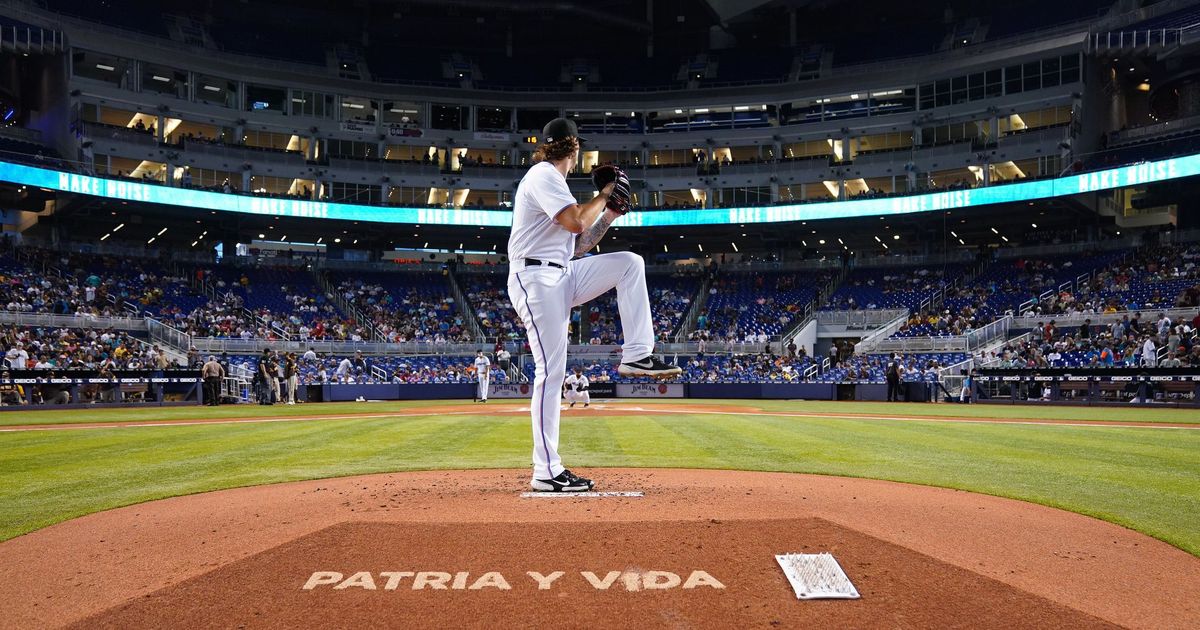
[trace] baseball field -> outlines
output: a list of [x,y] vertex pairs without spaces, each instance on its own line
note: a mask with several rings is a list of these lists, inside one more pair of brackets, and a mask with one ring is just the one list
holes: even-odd
[[[0,608],[9,608],[0,626],[34,620],[87,626],[157,624],[233,597],[208,579],[234,561],[257,558],[252,571],[227,575],[218,584],[271,582],[255,571],[275,576],[285,593],[332,597],[386,588],[376,571],[412,567],[362,566],[375,585],[337,583],[359,571],[347,557],[327,559],[329,567],[302,564],[330,549],[318,537],[336,535],[353,558],[367,541],[394,536],[398,546],[467,548],[484,538],[516,555],[460,569],[478,573],[513,562],[507,590],[519,591],[525,570],[554,570],[550,557],[572,562],[559,545],[522,557],[526,538],[513,531],[418,531],[422,528],[527,520],[537,541],[558,539],[547,527],[583,521],[581,534],[678,559],[680,551],[634,527],[638,522],[669,521],[680,539],[717,549],[723,534],[688,529],[742,520],[748,528],[787,524],[797,540],[762,531],[747,540],[779,540],[772,553],[794,552],[814,540],[842,550],[848,575],[870,590],[885,555],[929,585],[955,582],[920,561],[936,562],[997,582],[969,591],[981,598],[998,584],[1036,595],[1039,605],[1012,604],[1026,622],[1082,623],[1186,627],[1199,617],[1195,597],[1149,617],[1116,600],[1091,606],[1089,596],[1061,592],[1072,579],[1102,581],[1094,564],[1060,573],[1039,566],[1048,561],[1128,563],[1128,558],[1102,557],[1086,545],[1107,540],[1136,557],[1156,557],[1159,575],[1142,586],[1161,590],[1165,579],[1184,597],[1200,588],[1200,414],[1174,409],[689,400],[599,403],[563,412],[562,445],[565,464],[598,480],[596,490],[645,492],[644,498],[526,500],[529,441],[529,414],[522,401],[366,403],[19,412],[0,414],[0,540]],[[670,608],[686,622],[690,606],[712,607],[731,621],[820,620],[854,623],[870,604],[821,609],[819,617],[788,617],[797,602],[784,591],[756,616],[727,601],[738,588],[726,583],[725,600],[639,602],[634,610]],[[188,541],[216,533],[208,552],[181,550],[179,560],[106,547],[122,535],[174,541],[180,526],[165,523],[187,513]],[[355,513],[334,517],[277,507],[332,488],[345,498],[336,505]],[[139,575],[131,581],[60,575],[80,562]],[[54,579],[31,579],[20,557],[36,552]],[[356,529],[381,521],[414,525],[403,534]],[[742,569],[709,570],[714,581],[754,580]],[[505,604],[504,614],[517,625],[534,618],[519,604]],[[907,605],[885,585],[874,584],[890,603],[893,612]],[[856,528],[853,503],[873,497],[860,513],[873,524]],[[407,613],[436,611],[439,603],[413,599]],[[278,526],[244,527],[247,509]],[[634,558],[614,570],[657,569]],[[700,565],[708,556],[689,545],[687,562]],[[40,592],[70,582],[73,596]],[[496,601],[479,599],[463,604],[495,611]],[[280,551],[300,542],[313,546],[308,552]],[[992,530],[1000,537],[986,545],[979,538]],[[1003,568],[982,568],[1004,554]],[[1065,519],[1039,530],[1041,518]],[[256,604],[220,619],[232,622]],[[34,607],[13,603],[36,594]],[[462,579],[463,588],[476,584],[476,573]],[[268,483],[276,494],[252,495]],[[914,599],[912,615],[930,606]],[[887,549],[874,565],[863,558]],[[978,554],[980,567],[963,566]],[[1080,541],[1062,539],[1079,529]],[[158,605],[137,604],[153,595]],[[729,558],[711,563],[741,566]],[[1127,592],[1136,581],[1120,578]],[[454,561],[470,565],[470,553]]]

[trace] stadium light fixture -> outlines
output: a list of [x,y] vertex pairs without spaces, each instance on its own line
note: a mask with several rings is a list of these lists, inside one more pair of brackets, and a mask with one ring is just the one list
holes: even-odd
[[889,249],[888,245],[885,243],[881,243],[884,249]]
[[208,91],[217,92],[221,92],[222,88],[215,86],[208,85],[204,85],[203,88],[204,89]]
[[807,242],[804,240],[802,240],[802,246],[807,247]]
[[1038,228],[1038,225],[1035,223],[1031,223],[1032,228]]
[[838,240],[839,244],[845,245],[843,240],[840,237],[836,240]]
[[103,241],[105,240],[111,236],[111,233],[107,233],[98,240]]
[[196,240],[193,240],[195,241],[192,241],[190,246],[194,248],[197,244],[200,241]]
[[705,108],[699,108],[694,110],[695,113],[709,113],[709,109]]
[[169,228],[163,227],[157,234],[157,236],[160,236],[165,233],[168,229]]
[[1005,242],[1009,242],[1009,239],[1006,237],[1005,236],[1001,236],[1002,240]]
[[316,242],[317,244],[321,244],[323,240],[323,235],[321,238],[320,236]]
[[124,227],[125,225],[126,224],[122,223],[112,230],[112,232],[114,232],[118,231]]
[[747,111],[749,110],[749,106],[735,106],[733,111]]
[[669,253],[669,251],[668,247],[664,242],[663,247],[665,253]]
[[155,241],[157,237],[151,237],[146,243],[147,245],[151,244]]
[[990,228],[993,233],[998,234],[999,234],[998,230],[994,227],[993,227],[991,228]]
[[739,252],[740,251],[737,246],[735,242],[731,242],[731,245],[733,249],[735,252]]
[[152,75],[152,79],[157,81],[164,82],[170,82],[171,80],[169,78],[157,75]]
[[96,66],[97,69],[108,71],[114,71],[115,67],[110,65],[97,63]]
[[259,235],[258,233],[258,238],[261,239],[265,238],[265,234],[260,233]]
[[819,242],[819,244],[823,245],[827,243],[826,242],[824,239],[820,239]]
[[953,237],[958,238],[958,235],[953,230],[949,232]]
[[339,237],[335,237],[333,241],[336,244],[341,242],[341,238]]
[[287,235],[283,235],[280,239],[282,241],[286,242],[287,238]]
[[959,238],[958,241],[961,243],[959,244],[965,245],[965,241],[964,243],[963,239]]
[[702,244],[699,244],[698,242],[698,248],[700,252],[704,252]]
[[874,239],[878,242],[882,242],[880,238],[878,236],[874,236]]
[[894,234],[893,236],[893,240],[898,240],[900,239],[900,235],[898,234]]

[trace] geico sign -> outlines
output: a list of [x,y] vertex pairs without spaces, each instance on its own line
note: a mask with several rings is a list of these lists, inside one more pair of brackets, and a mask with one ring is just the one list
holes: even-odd
[[[302,590],[319,590],[323,587],[333,590],[359,589],[366,590],[465,590],[474,591],[486,589],[513,590],[509,580],[499,572],[487,572],[473,578],[470,572],[406,571],[355,572],[349,575],[332,571],[315,571],[303,585]],[[579,571],[579,577],[596,590],[608,590],[616,586],[627,591],[707,588],[724,589],[725,585],[705,571],[695,569],[685,579],[679,574],[667,571],[609,571],[603,575],[590,571]],[[537,590],[551,590],[556,582],[565,575],[565,571],[556,571],[546,574],[528,570],[520,583],[531,587],[536,584]]]

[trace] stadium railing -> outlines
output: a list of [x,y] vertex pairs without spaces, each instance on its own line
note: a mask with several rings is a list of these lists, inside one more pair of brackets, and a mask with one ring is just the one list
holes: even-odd
[[885,325],[900,317],[907,317],[910,312],[906,309],[886,309],[870,310],[863,309],[859,310],[821,311],[817,313],[818,326],[843,326],[848,330],[852,328],[859,330],[874,329]]
[[140,317],[113,317],[95,316],[86,314],[63,315],[40,313],[29,313],[0,311],[0,323],[24,326],[41,326],[59,328],[91,328],[104,329],[111,328],[119,330],[147,331],[147,319]]
[[[1135,313],[1142,313],[1144,323],[1152,323],[1159,313],[1165,313],[1173,322],[1190,321],[1200,313],[1200,307],[1189,308],[1148,308],[1135,311],[1119,311],[1108,313],[1080,313],[1058,314],[1024,315],[1012,319],[1011,328],[1017,330],[1034,328],[1038,324],[1053,320],[1060,329],[1070,326],[1077,326],[1090,318],[1093,325],[1104,325],[1111,324]],[[1145,316],[1154,316],[1148,321]]]
[[893,309],[885,312],[893,313],[892,319],[861,339],[854,347],[855,354],[865,354],[876,351],[877,347],[907,322],[909,314],[908,309]]
[[[976,350],[994,340],[1007,337],[1013,318],[1012,316],[1005,316],[987,325],[963,335],[936,337],[931,336],[921,337],[890,338],[874,343],[869,352],[878,353],[898,352],[902,353],[921,352],[968,352]],[[856,345],[856,353],[862,353]]]
[[1186,131],[1194,132],[1196,127],[1200,127],[1200,115],[1197,115],[1111,132],[1109,136],[1109,148],[1116,148],[1126,143],[1173,133],[1182,133]]

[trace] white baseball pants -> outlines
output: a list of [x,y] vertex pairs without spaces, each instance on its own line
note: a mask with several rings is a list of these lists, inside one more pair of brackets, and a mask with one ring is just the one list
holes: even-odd
[[488,394],[490,375],[488,374],[483,374],[478,377],[478,383],[477,398],[486,402]]
[[524,266],[523,261],[515,261],[510,268],[508,284],[510,299],[524,324],[536,366],[531,402],[533,445],[533,479],[549,479],[561,474],[564,468],[558,453],[560,412],[559,392],[565,378],[570,310],[603,294],[615,287],[617,291],[618,307],[624,338],[622,362],[637,361],[652,353],[654,338],[643,258],[629,251],[591,256],[569,262],[565,269],[546,266]]
[[590,404],[590,392],[586,391],[587,390],[580,392],[573,389],[567,389],[565,392],[565,398],[568,403],[581,403]]

